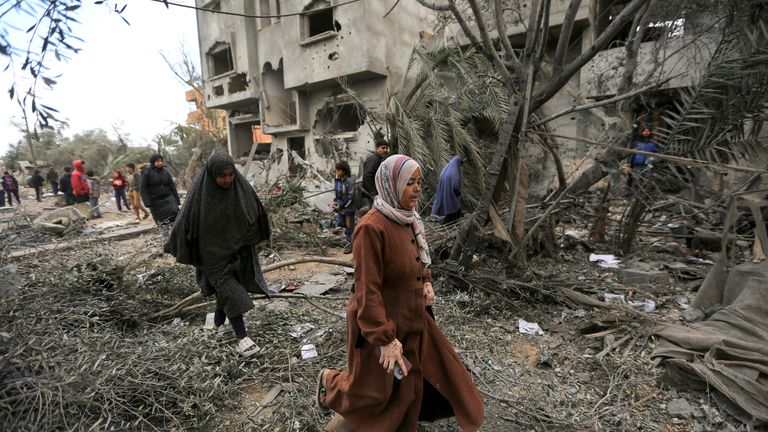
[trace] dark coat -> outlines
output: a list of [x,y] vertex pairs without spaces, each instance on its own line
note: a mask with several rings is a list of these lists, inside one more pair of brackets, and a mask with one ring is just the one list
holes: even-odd
[[140,189],[142,200],[145,206],[150,209],[155,222],[159,224],[168,221],[173,221],[179,212],[180,200],[175,184],[171,175],[165,167],[158,169],[151,164],[141,173],[141,184]]
[[375,176],[378,169],[385,158],[377,153],[374,153],[365,160],[363,167],[362,192],[364,196],[372,199],[377,193],[375,182]]
[[45,179],[38,173],[32,175],[30,183],[32,188],[42,187],[45,181]]
[[72,192],[71,179],[71,173],[65,172],[61,177],[59,181],[60,188],[59,190],[66,195],[72,195],[73,191]]
[[[454,415],[462,431],[477,431],[484,419],[483,399],[454,349],[426,309],[423,293],[423,282],[431,280],[431,274],[421,261],[412,227],[395,223],[374,208],[363,217],[354,234],[353,247],[355,267],[355,287],[347,306],[348,371],[327,371],[324,376],[327,391],[325,405],[343,416],[353,431],[414,431],[419,420],[432,421]],[[403,343],[403,354],[413,365],[407,376],[398,382],[379,364],[376,348],[390,343],[396,337]]]

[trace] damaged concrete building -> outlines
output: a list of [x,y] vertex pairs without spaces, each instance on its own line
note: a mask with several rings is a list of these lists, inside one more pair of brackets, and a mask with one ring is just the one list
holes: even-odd
[[[402,2],[387,15],[397,1],[281,0],[198,0],[196,6],[210,10],[197,12],[199,40],[205,86],[204,91],[206,107],[226,110],[229,152],[237,159],[252,154],[257,167],[250,172],[294,173],[298,168],[293,152],[323,173],[330,173],[337,158],[349,160],[354,172],[374,147],[374,129],[365,124],[365,115],[341,86],[340,81],[373,109],[382,108],[388,92],[396,91],[402,84],[410,56],[431,13],[415,2]],[[254,126],[261,126],[263,133],[271,136],[271,142],[254,142]]]
[[[375,129],[366,123],[366,114],[345,91],[340,80],[370,109],[384,111],[387,94],[401,90],[412,51],[419,44],[421,33],[435,31],[436,14],[414,1],[379,0],[373,1],[313,0],[198,0],[196,6],[210,10],[197,13],[206,106],[226,110],[230,153],[238,159],[252,154],[257,167],[250,172],[293,173],[298,170],[293,152],[323,174],[330,173],[335,159],[348,159],[354,174],[373,147]],[[688,11],[681,16],[678,7],[651,16],[638,56],[639,65],[634,78],[636,83],[664,82],[646,94],[634,108],[634,123],[665,128],[664,112],[675,103],[676,90],[696,83],[712,55],[711,42],[701,35],[714,24],[708,11]],[[570,79],[569,83],[538,112],[541,119],[579,105],[614,97],[625,55],[624,43],[631,27],[629,22],[607,47]],[[565,61],[575,59],[601,35],[629,1],[615,0],[583,0],[578,9]],[[597,109],[577,111],[548,122],[549,130],[558,135],[598,141],[604,134],[606,120],[616,114],[613,104]],[[532,195],[541,197],[556,184],[555,163],[541,146],[527,147]],[[508,39],[514,48],[523,48],[531,0],[505,0]],[[573,139],[553,138],[551,145],[559,149],[566,173],[578,171],[587,159],[603,150]],[[552,58],[570,0],[551,1],[547,56]],[[448,26],[440,38],[469,47],[469,43],[458,26]],[[256,125],[273,139],[258,143],[253,132]]]

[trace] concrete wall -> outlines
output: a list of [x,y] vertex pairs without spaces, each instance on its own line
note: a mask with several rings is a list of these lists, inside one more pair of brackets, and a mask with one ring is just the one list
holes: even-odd
[[[205,92],[207,106],[227,109],[229,118],[229,149],[237,157],[251,144],[239,141],[248,140],[246,133],[237,133],[236,127],[244,130],[247,124],[262,124],[265,132],[273,136],[271,151],[274,156],[282,152],[269,169],[270,180],[288,170],[288,142],[298,137],[304,137],[306,160],[323,173],[330,171],[338,156],[347,158],[354,172],[373,148],[373,131],[365,123],[356,130],[325,137],[335,142],[332,149],[320,145],[315,123],[318,111],[327,106],[329,99],[342,93],[337,79],[344,79],[357,96],[365,100],[366,107],[383,110],[387,94],[400,88],[406,72],[409,59],[421,31],[428,30],[427,19],[432,13],[415,2],[400,2],[388,16],[384,17],[397,0],[359,1],[334,7],[332,30],[310,37],[308,33],[309,16],[286,16],[279,18],[246,18],[198,12],[199,41],[206,81]],[[279,4],[279,13],[285,15],[314,11],[329,4],[333,6],[344,2],[315,0],[221,0],[218,4],[221,10],[256,15],[276,14]],[[230,73],[212,77],[205,53],[218,42],[231,44],[236,69]],[[245,91],[221,93],[221,87],[236,75],[245,73],[249,84]],[[215,3],[198,0],[197,6],[208,7]],[[266,172],[266,163],[257,163],[256,171],[261,166]]]

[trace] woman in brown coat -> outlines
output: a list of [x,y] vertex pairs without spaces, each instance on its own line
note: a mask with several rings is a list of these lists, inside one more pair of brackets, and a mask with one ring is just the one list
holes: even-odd
[[337,413],[324,430],[387,431],[414,431],[419,421],[429,421],[454,416],[463,431],[478,431],[484,417],[483,400],[463,364],[431,315],[431,305],[434,298],[429,267],[431,260],[421,220],[415,210],[421,189],[421,173],[419,165],[408,156],[394,155],[383,161],[376,174],[376,186],[379,194],[374,203],[374,208],[361,219],[353,237],[353,254],[355,265],[355,282],[347,312],[348,338],[348,372],[324,369],[318,377],[316,398],[319,405]]

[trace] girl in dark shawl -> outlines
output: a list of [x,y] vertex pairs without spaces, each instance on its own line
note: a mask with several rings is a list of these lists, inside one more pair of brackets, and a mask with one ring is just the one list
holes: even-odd
[[453,222],[461,217],[461,166],[464,160],[459,156],[455,156],[441,171],[432,209],[432,216],[444,216],[443,223],[447,224]]
[[157,225],[169,224],[173,223],[179,211],[180,199],[174,182],[170,173],[164,166],[164,158],[160,153],[154,153],[150,159],[150,164],[144,171],[141,176],[141,181],[140,192],[145,206],[150,209],[154,220]]
[[221,149],[215,149],[208,159],[205,169],[197,177],[173,226],[165,251],[175,256],[177,263],[195,265],[197,282],[203,296],[216,295],[216,306],[214,320],[214,331],[218,329],[228,317],[238,341],[237,352],[247,357],[261,350],[247,335],[242,314],[254,308],[249,293],[268,293],[267,288],[259,262],[257,244],[270,238],[270,229],[267,215],[254,189],[236,169],[232,157]]

